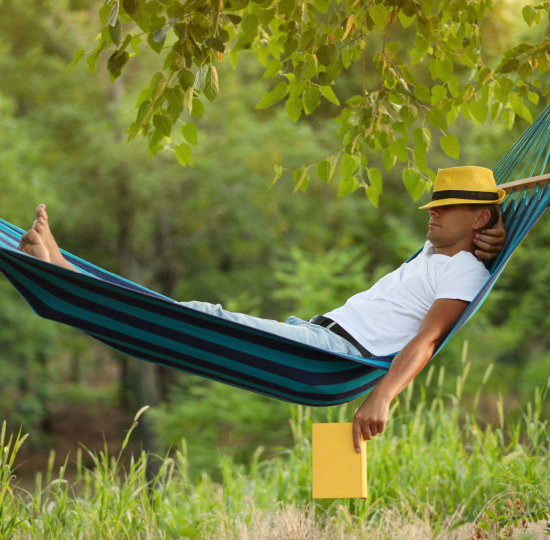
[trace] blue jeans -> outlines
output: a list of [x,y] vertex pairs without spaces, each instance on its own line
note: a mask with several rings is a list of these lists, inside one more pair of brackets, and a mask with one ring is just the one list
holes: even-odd
[[198,301],[178,302],[187,307],[210,314],[284,337],[306,344],[334,352],[356,356],[362,356],[360,352],[353,344],[326,328],[303,320],[292,315],[284,322],[269,319],[265,319],[245,314],[231,312],[223,309],[221,305]]

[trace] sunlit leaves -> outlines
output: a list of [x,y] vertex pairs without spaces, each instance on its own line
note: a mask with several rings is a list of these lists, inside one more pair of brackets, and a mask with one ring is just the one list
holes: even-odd
[[[546,86],[537,78],[550,68],[545,48],[524,41],[503,54],[497,67],[485,65],[482,59],[481,24],[492,8],[487,4],[446,2],[437,7],[430,1],[396,3],[392,0],[370,2],[315,0],[301,4],[293,0],[280,0],[276,3],[246,2],[230,6],[214,2],[184,5],[180,0],[168,1],[125,0],[104,2],[99,11],[102,29],[86,62],[93,73],[103,50],[110,48],[107,65],[112,83],[120,75],[129,58],[139,52],[141,36],[160,57],[161,72],[155,74],[148,89],[139,92],[137,118],[127,130],[129,142],[139,133],[147,137],[151,154],[174,145],[169,134],[181,115],[185,116],[181,133],[187,146],[180,146],[176,157],[187,165],[192,160],[190,148],[198,144],[198,132],[189,117],[203,118],[205,108],[198,97],[212,101],[221,93],[216,63],[228,60],[236,68],[240,51],[251,50],[264,68],[262,79],[278,78],[255,106],[263,110],[283,100],[286,113],[292,122],[317,113],[322,103],[323,113],[335,115],[342,156],[314,161],[320,181],[330,182],[339,161],[342,176],[337,190],[340,197],[362,186],[372,204],[378,205],[382,180],[377,168],[367,168],[366,155],[372,152],[378,167],[389,171],[397,164],[412,197],[430,187],[434,174],[426,165],[431,136],[430,127],[438,130],[441,150],[455,160],[461,155],[457,137],[446,132],[460,114],[469,122],[484,123],[490,113],[493,122],[502,121],[510,130],[517,117],[532,122],[530,104],[539,106],[539,96],[550,94],[550,82]],[[332,86],[345,67],[362,72],[364,63],[375,68],[364,75],[353,96],[346,96],[346,104],[341,104]],[[530,27],[540,23],[545,9],[538,5],[522,7],[523,18]],[[310,181],[308,166],[293,168],[294,189],[304,190]],[[415,22],[411,46],[407,48],[397,27],[405,28]],[[373,41],[370,32],[384,30],[384,41]],[[130,35],[130,17],[141,30]],[[86,53],[77,50],[70,68]],[[272,186],[283,171],[277,167]],[[428,70],[432,78],[423,75]]]

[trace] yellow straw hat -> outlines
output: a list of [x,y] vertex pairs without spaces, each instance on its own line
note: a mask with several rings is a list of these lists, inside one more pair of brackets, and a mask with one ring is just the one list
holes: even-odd
[[425,209],[440,206],[456,204],[500,204],[504,199],[506,194],[504,190],[497,187],[492,170],[487,168],[475,166],[462,166],[444,169],[439,169],[435,181],[431,202],[418,209]]

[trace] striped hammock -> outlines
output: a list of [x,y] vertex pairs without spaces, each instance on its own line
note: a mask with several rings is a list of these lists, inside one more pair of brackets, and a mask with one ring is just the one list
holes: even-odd
[[[75,327],[112,348],[134,357],[212,379],[220,382],[293,403],[314,406],[326,406],[344,403],[368,393],[390,368],[394,355],[371,358],[358,357],[331,352],[188,308],[167,297],[106,271],[62,250],[64,258],[84,273],[77,273],[40,260],[17,250],[23,230],[0,219],[0,271],[10,282],[39,316]],[[550,201],[549,175],[543,175],[550,152],[550,107],[549,105],[498,163],[493,170],[497,183],[509,193],[502,205],[504,223],[508,234],[505,248],[488,266],[491,276],[437,350],[434,356],[480,307],[516,248],[543,213]],[[540,176],[532,177],[541,158]]]

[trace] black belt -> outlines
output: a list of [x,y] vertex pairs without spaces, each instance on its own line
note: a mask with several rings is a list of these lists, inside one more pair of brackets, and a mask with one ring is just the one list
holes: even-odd
[[316,315],[307,321],[324,327],[328,327],[331,331],[347,340],[357,348],[361,353],[363,357],[373,357],[375,356],[364,347],[352,336],[344,329],[340,325],[329,318],[321,315]]

